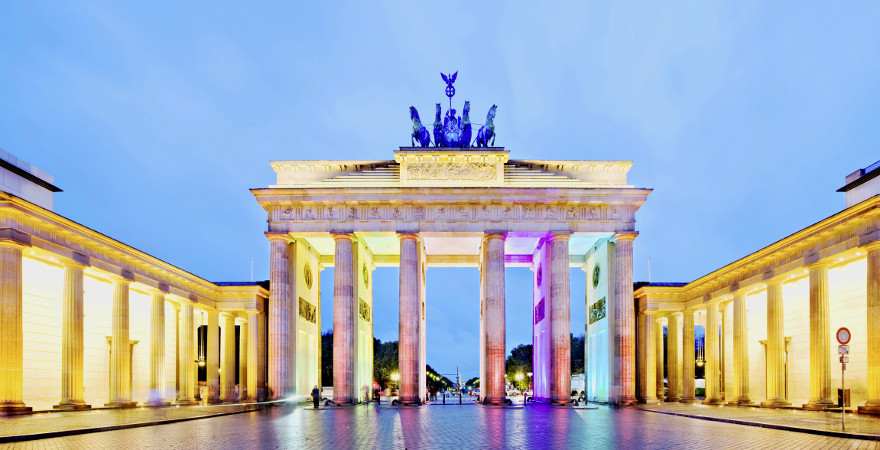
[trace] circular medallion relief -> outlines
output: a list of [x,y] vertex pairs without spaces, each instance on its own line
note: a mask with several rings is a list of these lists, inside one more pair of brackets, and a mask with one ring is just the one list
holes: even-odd
[[308,290],[312,288],[313,276],[311,268],[309,264],[307,263],[304,267],[304,273],[303,273],[305,284]]
[[600,272],[600,267],[597,263],[594,267],[592,275],[592,282],[593,288],[597,288],[599,284],[599,279],[601,271]]

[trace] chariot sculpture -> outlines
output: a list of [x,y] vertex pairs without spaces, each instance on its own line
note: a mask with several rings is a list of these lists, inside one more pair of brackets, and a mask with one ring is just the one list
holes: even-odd
[[498,107],[493,104],[488,111],[485,122],[478,130],[475,138],[473,138],[472,125],[470,118],[470,102],[465,100],[461,116],[456,116],[456,111],[452,106],[452,98],[455,94],[454,82],[457,78],[457,72],[450,74],[441,73],[441,77],[446,84],[445,93],[449,100],[449,107],[444,116],[440,102],[436,104],[432,133],[423,125],[418,112],[414,106],[410,106],[410,115],[412,123],[411,146],[418,146],[426,149],[431,146],[447,148],[489,147],[494,146],[495,136],[494,118]]

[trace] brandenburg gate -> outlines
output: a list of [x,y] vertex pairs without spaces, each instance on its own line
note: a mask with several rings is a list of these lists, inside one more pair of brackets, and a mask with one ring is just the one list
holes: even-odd
[[652,191],[627,184],[630,161],[566,161],[509,159],[509,151],[498,147],[462,148],[425,147],[395,150],[393,160],[357,161],[273,161],[276,184],[251,191],[267,214],[270,255],[270,291],[268,322],[268,388],[273,399],[301,398],[320,382],[320,269],[333,265],[333,390],[335,403],[350,404],[367,400],[372,382],[373,320],[373,311],[372,272],[378,266],[399,266],[399,345],[400,403],[417,405],[424,400],[426,387],[426,343],[425,286],[427,266],[472,267],[480,269],[480,382],[484,404],[505,403],[505,267],[530,267],[533,273],[533,379],[535,400],[567,405],[570,397],[570,268],[582,268],[587,279],[587,388],[590,399],[621,405],[635,402],[635,318],[632,273],[632,248],[637,235],[634,215]]

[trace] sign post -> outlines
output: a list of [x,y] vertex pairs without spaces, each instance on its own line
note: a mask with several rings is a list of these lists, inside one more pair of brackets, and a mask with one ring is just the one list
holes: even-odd
[[845,419],[847,399],[845,385],[845,371],[849,353],[849,343],[851,339],[851,333],[849,329],[845,327],[840,327],[836,333],[836,338],[839,344],[838,349],[839,359],[841,366],[841,392],[840,396],[841,410],[841,427],[842,431],[845,431]]

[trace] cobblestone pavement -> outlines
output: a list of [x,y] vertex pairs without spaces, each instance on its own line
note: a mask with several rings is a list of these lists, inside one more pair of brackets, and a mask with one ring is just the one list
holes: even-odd
[[[658,405],[642,406],[645,410],[719,420],[745,422],[770,426],[837,432],[841,432],[841,421],[840,412],[805,411],[798,409],[777,409],[753,407],[719,406],[711,406],[699,404],[663,403]],[[880,418],[865,415],[847,414],[846,421],[846,430],[848,434],[880,437]]]
[[29,415],[0,418],[0,439],[23,435],[67,432],[98,427],[121,427],[147,423],[185,420],[221,414],[226,414],[259,409],[255,404],[237,404],[235,405],[219,405],[155,408],[113,409],[99,409],[88,411],[40,413]]
[[632,408],[617,410],[601,407],[597,409],[560,409],[543,406],[513,409],[500,409],[477,406],[434,406],[401,409],[370,406],[321,410],[288,406],[279,406],[255,412],[163,425],[8,444],[0,448],[151,448],[174,449],[209,448],[213,450],[226,448],[245,449],[267,448],[318,449],[464,449],[481,448],[495,449],[508,448],[659,448],[716,449],[729,448],[748,449],[779,448],[814,449],[842,448],[855,449],[880,448],[879,442],[838,438],[708,421],[647,412]]

